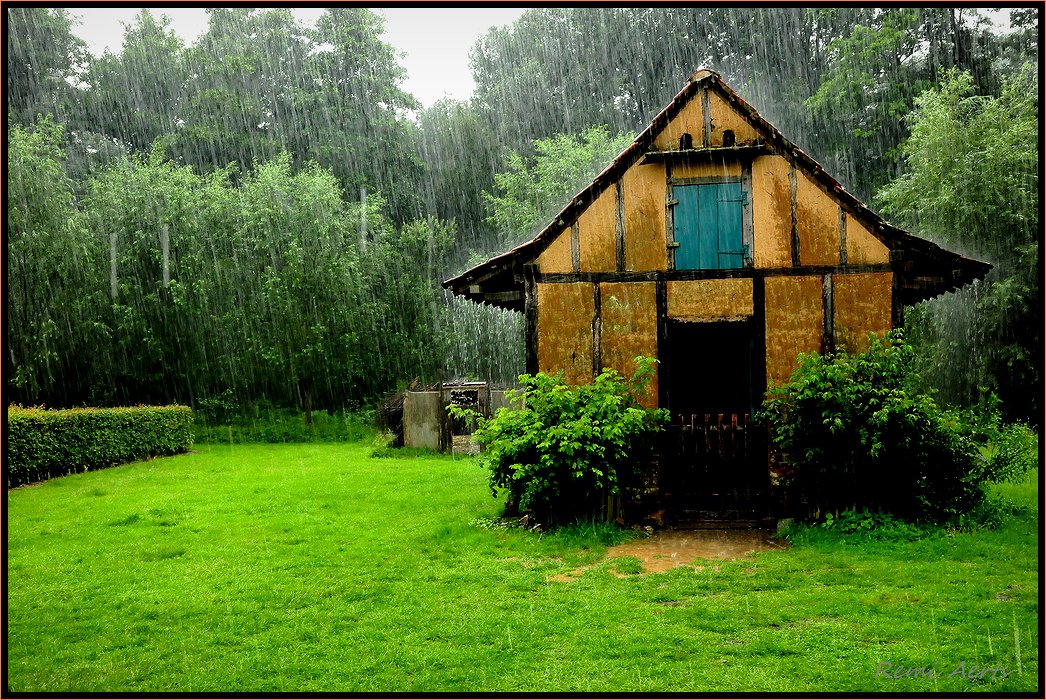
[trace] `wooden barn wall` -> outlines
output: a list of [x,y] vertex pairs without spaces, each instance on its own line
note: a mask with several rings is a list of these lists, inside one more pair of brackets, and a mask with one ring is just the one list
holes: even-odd
[[538,370],[547,373],[564,372],[565,382],[572,384],[590,383],[593,376],[593,320],[595,313],[595,291],[593,283],[542,284],[538,282],[536,286],[538,307],[537,330]]
[[870,232],[864,225],[860,223],[850,214],[846,214],[845,225],[845,248],[847,256],[847,264],[852,265],[889,263],[889,249]]
[[803,172],[799,171],[796,175],[796,215],[798,240],[799,264],[807,266],[838,265],[840,260],[840,238],[839,205]]
[[765,314],[767,382],[779,384],[785,382],[797,365],[796,356],[802,352],[820,351],[824,328],[823,297],[823,278],[819,275],[767,277],[765,281]]
[[752,170],[753,204],[752,208],[754,243],[753,259],[755,268],[779,268],[791,266],[791,229],[792,225],[791,192],[789,173],[790,167],[785,159],[775,156],[755,158]]
[[580,271],[585,272],[611,272],[616,270],[617,250],[617,188],[609,185],[578,218],[580,250]]
[[673,319],[699,321],[726,320],[736,320],[753,315],[753,280],[749,278],[732,278],[688,281],[667,281],[667,316]]
[[[635,370],[634,358],[639,355],[654,357],[658,356],[656,297],[655,282],[623,282],[619,283],[604,283],[600,285],[601,314],[600,355],[602,368],[611,368],[630,376]],[[649,407],[656,407],[658,398],[657,379],[655,375],[648,386],[642,403]]]
[[659,150],[672,150],[680,148],[680,139],[683,133],[688,133],[692,136],[694,147],[700,147],[702,142],[703,112],[700,96],[694,96],[654,139],[654,149]]
[[837,351],[845,351],[851,354],[865,351],[868,347],[868,333],[882,334],[891,329],[892,297],[892,272],[841,274],[833,275],[833,296],[835,347]]
[[731,105],[717,93],[710,90],[708,94],[708,103],[712,129],[710,133],[709,145],[713,147],[723,145],[723,135],[726,130],[734,131],[736,145],[747,145],[755,142],[759,135],[748,121]]
[[541,271],[549,273],[568,273],[573,271],[571,235],[569,227],[560,233],[537,259]]
[[624,237],[625,269],[630,271],[667,270],[666,214],[665,207],[665,167],[660,164],[640,165],[636,164],[627,170],[622,179],[624,223]]

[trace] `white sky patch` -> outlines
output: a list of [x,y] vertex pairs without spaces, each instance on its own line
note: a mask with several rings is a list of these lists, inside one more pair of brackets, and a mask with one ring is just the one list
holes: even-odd
[[[442,97],[464,100],[471,96],[474,86],[468,63],[468,52],[477,39],[491,27],[510,24],[524,12],[527,8],[483,7],[385,7],[373,9],[386,18],[383,39],[398,51],[400,63],[409,75],[401,86],[427,107]],[[73,31],[87,43],[92,54],[99,56],[106,51],[117,53],[121,48],[125,25],[133,22],[141,7],[85,7],[69,8],[72,15],[80,20]],[[150,7],[155,16],[165,15],[171,19],[170,26],[188,47],[205,32],[207,25],[206,7]],[[298,20],[311,27],[323,12],[323,7],[291,8]]]

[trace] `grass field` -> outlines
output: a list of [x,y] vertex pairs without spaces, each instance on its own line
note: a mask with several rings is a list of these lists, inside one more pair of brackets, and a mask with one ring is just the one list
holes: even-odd
[[[481,527],[475,522],[499,512],[475,461],[437,457],[371,459],[368,445],[209,445],[189,454],[68,477],[8,492],[7,692],[521,691],[660,692],[748,691],[1034,692],[1039,681],[1037,472],[1023,485],[1002,487],[1007,497],[1028,507],[993,531],[941,532],[907,542],[863,542],[814,537],[789,549],[656,574],[638,574],[630,561],[603,561],[611,531],[589,527],[553,535]],[[566,583],[550,578],[586,565],[592,568]]]

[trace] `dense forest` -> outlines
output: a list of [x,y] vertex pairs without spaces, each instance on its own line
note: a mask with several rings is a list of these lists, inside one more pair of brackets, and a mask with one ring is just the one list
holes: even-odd
[[529,238],[666,104],[697,68],[710,67],[853,192],[900,226],[996,266],[985,281],[907,311],[925,380],[948,402],[973,406],[989,390],[999,394],[1009,415],[1039,421],[1042,325],[1039,232],[1039,8],[1011,8],[1004,32],[971,7],[685,7],[530,9],[510,26],[490,29],[470,50],[475,93],[468,101],[443,100],[426,109],[400,87],[405,75],[393,48],[382,40],[383,18],[368,9],[328,8],[315,25],[303,26],[288,9],[212,9],[203,36],[186,47],[159,11],[143,10],[127,28],[119,52],[92,58],[63,10],[25,5],[4,10],[7,70],[7,389],[10,402],[56,406],[169,402],[229,410],[266,406],[336,409],[360,407],[411,381],[465,378],[510,382],[524,365],[521,317],[448,297],[438,283],[468,266]]

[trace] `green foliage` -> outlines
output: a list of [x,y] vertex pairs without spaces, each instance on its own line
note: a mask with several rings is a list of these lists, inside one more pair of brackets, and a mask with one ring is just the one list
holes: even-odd
[[534,156],[528,159],[516,151],[508,155],[507,170],[494,176],[499,195],[484,193],[484,197],[492,213],[488,220],[499,232],[503,246],[511,246],[529,238],[545,225],[570,198],[586,185],[632,142],[634,135],[626,133],[612,137],[606,126],[593,126],[575,135],[559,134],[553,137],[534,141]]
[[6,472],[8,488],[67,474],[105,468],[118,464],[148,457],[170,455],[188,450],[193,444],[193,412],[184,406],[113,408],[86,408],[62,410],[51,410],[10,405],[7,411],[7,436]]
[[1037,74],[1027,70],[1005,81],[999,96],[978,94],[969,72],[947,72],[939,86],[920,94],[907,118],[912,134],[900,147],[908,170],[877,193],[877,201],[902,224],[938,243],[991,262],[995,267],[982,283],[921,305],[909,315],[910,339],[920,352],[920,374],[950,402],[967,406],[977,401],[980,387],[989,386],[1003,399],[1009,417],[1038,422],[1041,411],[1041,332],[1043,328],[1040,278],[1038,95]]
[[198,412],[199,419],[194,427],[194,442],[199,444],[294,443],[316,443],[357,442],[367,439],[374,434],[373,419],[365,412],[336,411],[318,410],[311,413],[311,423],[307,423],[302,413],[295,410],[271,408],[257,409],[251,417],[236,416],[222,407],[219,400],[201,402],[205,408]]
[[914,354],[899,330],[880,338],[871,335],[869,350],[862,354],[825,356],[804,353],[788,384],[770,390],[760,412],[785,463],[785,488],[796,494],[806,494],[812,506],[827,512],[863,508],[884,511],[907,520],[944,522],[972,509],[983,499],[983,486],[988,476],[984,460],[980,459],[971,432],[956,415],[941,410],[929,395],[917,393],[913,366]]
[[[501,409],[489,420],[480,419],[473,438],[484,447],[479,460],[490,472],[489,485],[495,498],[500,490],[507,492],[511,502],[522,509],[531,509],[541,523],[565,523],[581,518],[598,516],[606,505],[608,497],[619,493],[620,485],[630,479],[634,471],[645,467],[650,456],[651,438],[667,418],[666,411],[640,408],[638,398],[652,375],[655,359],[638,357],[636,372],[628,380],[613,370],[604,370],[592,383],[573,387],[564,383],[561,375],[520,375],[522,389],[508,392],[515,409]],[[449,408],[453,416],[461,413],[460,409]]]

